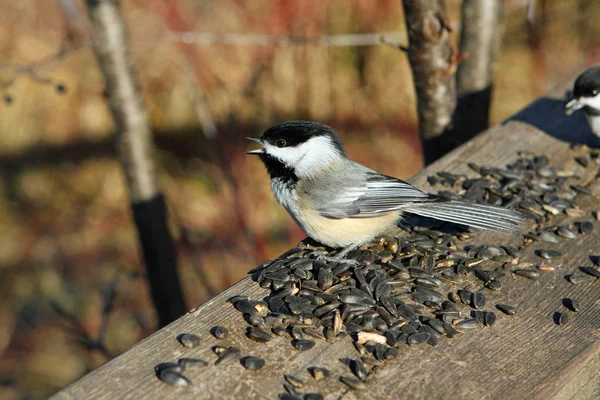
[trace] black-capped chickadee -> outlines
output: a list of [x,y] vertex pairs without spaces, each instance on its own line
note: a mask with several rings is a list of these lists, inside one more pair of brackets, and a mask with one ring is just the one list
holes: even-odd
[[592,131],[596,136],[600,136],[600,66],[596,66],[588,69],[578,76],[574,84],[572,98],[565,105],[565,113],[568,115],[579,109],[583,109],[588,123]]
[[425,193],[405,181],[381,174],[347,158],[344,147],[337,135],[330,127],[318,123],[303,121],[289,121],[274,126],[265,131],[261,137],[247,138],[261,144],[264,148],[247,152],[258,156],[265,165],[270,177],[271,187],[276,198],[308,236],[325,245],[336,248],[345,248],[337,257],[341,258],[351,250],[378,237],[393,234],[404,212],[479,228],[503,231],[516,230],[521,222],[521,213],[507,209],[457,200],[448,200],[432,194]]

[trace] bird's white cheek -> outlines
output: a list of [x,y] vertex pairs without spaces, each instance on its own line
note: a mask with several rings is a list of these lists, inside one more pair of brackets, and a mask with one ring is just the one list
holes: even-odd
[[307,149],[300,147],[294,147],[280,148],[267,144],[265,147],[267,153],[272,155],[290,167],[294,167],[298,161],[304,156]]
[[595,109],[600,110],[600,95],[597,95],[593,97],[583,97],[580,99],[581,103],[585,105]]

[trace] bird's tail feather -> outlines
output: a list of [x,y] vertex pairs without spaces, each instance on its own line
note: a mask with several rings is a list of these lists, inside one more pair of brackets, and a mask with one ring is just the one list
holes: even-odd
[[417,204],[403,209],[403,211],[418,215],[437,219],[458,224],[466,225],[477,228],[500,231],[517,231],[522,221],[522,215],[517,211],[507,209],[493,206],[457,200],[444,202],[437,202]]

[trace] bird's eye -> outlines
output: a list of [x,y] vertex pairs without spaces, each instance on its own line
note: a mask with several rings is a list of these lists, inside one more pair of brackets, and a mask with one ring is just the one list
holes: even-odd
[[275,143],[277,147],[282,148],[286,146],[286,141],[283,139],[278,139]]
[[593,97],[594,95],[595,97],[598,93],[598,90],[596,89],[592,90]]

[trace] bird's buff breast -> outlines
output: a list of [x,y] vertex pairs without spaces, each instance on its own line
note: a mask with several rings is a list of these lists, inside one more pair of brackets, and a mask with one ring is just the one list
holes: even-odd
[[289,213],[306,234],[314,240],[331,247],[344,247],[354,244],[366,243],[377,237],[393,233],[397,228],[397,224],[399,217],[399,212],[393,212],[372,218],[354,218],[334,219],[321,216],[309,202],[299,197],[297,191],[282,183],[276,181],[271,183],[273,192],[277,200]]
[[323,244],[333,247],[345,247],[354,244],[359,244],[366,243],[378,237],[390,234],[397,229],[398,212],[394,212],[373,218],[354,218],[334,219],[323,217],[313,210],[305,210],[300,212],[296,219],[303,230],[312,238]]

